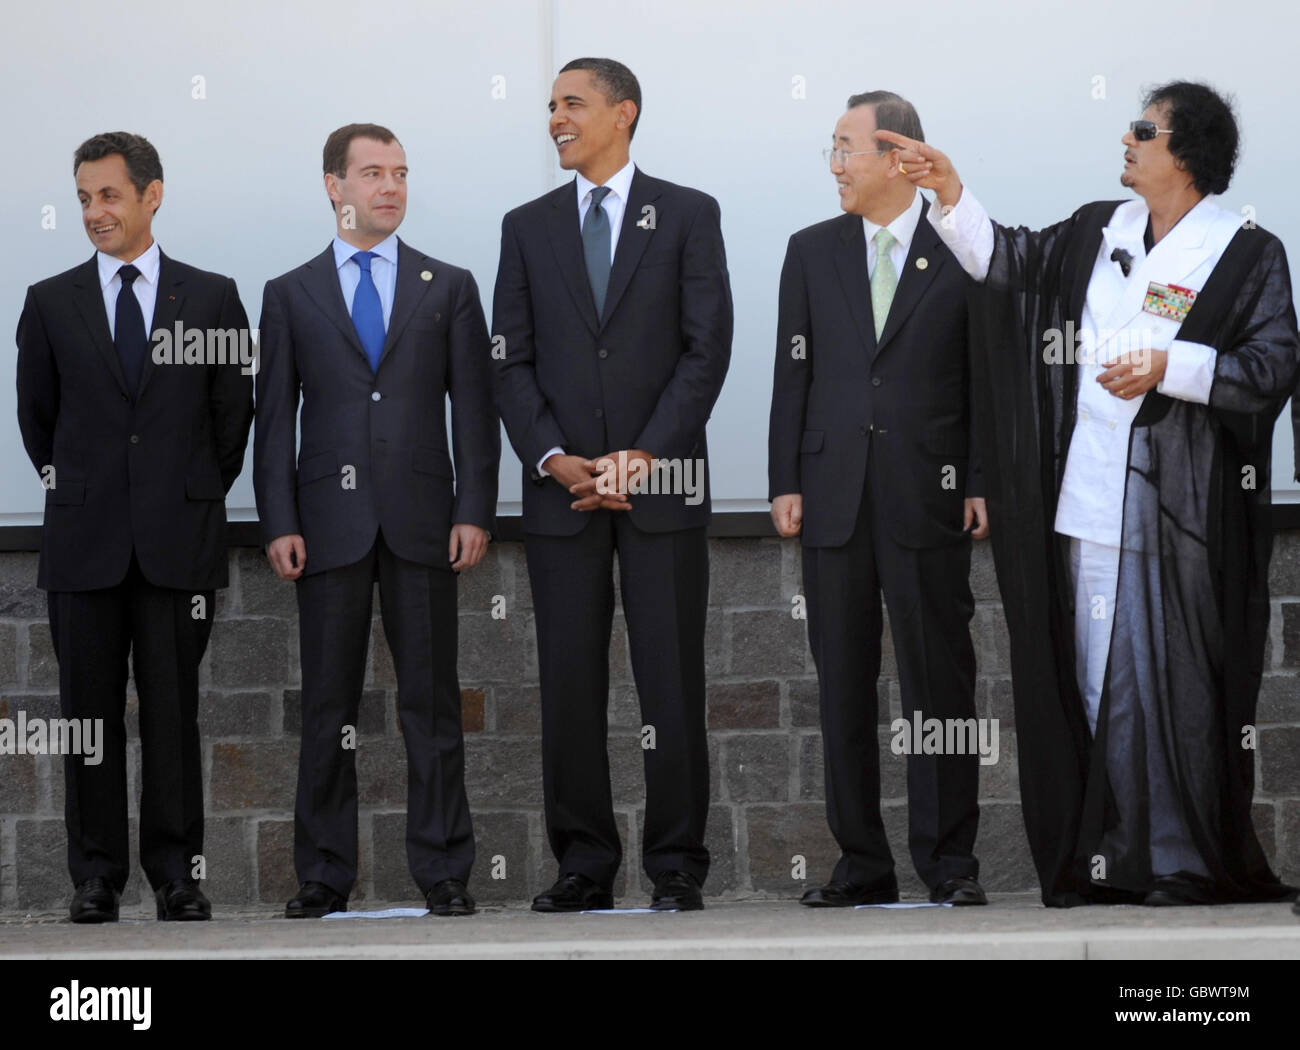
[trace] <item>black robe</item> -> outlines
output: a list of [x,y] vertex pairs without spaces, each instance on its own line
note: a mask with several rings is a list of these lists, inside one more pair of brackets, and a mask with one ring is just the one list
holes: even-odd
[[[1257,227],[1237,231],[1181,325],[1177,338],[1213,346],[1218,352],[1209,406],[1148,392],[1131,428],[1123,512],[1123,537],[1110,653],[1095,740],[1091,737],[1075,674],[1074,601],[1066,541],[1053,532],[1057,501],[1075,421],[1078,364],[1044,362],[1045,331],[1077,330],[1104,227],[1120,202],[1096,202],[1042,232],[996,226],[988,279],[971,290],[972,370],[978,436],[983,448],[994,558],[1009,631],[1023,818],[1046,906],[1140,899],[1150,879],[1143,727],[1130,721],[1123,740],[1108,727],[1111,681],[1123,676],[1154,705],[1182,815],[1211,876],[1216,900],[1277,900],[1295,896],[1270,870],[1251,822],[1255,751],[1242,747],[1244,727],[1253,726],[1269,617],[1267,575],[1272,543],[1269,467],[1274,423],[1300,376],[1300,350],[1285,252],[1278,238]],[[1119,802],[1108,772],[1108,750],[1126,782]],[[1105,857],[1105,879],[1093,880],[1098,855]]]

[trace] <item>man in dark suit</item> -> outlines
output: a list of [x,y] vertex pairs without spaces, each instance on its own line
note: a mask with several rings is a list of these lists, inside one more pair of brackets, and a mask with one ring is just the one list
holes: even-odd
[[[268,283],[264,293],[255,441],[255,487],[269,561],[281,578],[296,580],[302,664],[302,731],[295,823],[295,865],[302,887],[286,907],[287,918],[314,917],[345,909],[357,870],[357,792],[354,733],[364,676],[374,582],[378,580],[384,626],[397,671],[399,714],[408,760],[407,855],[411,872],[433,915],[469,915],[476,909],[466,886],[474,858],[473,834],[464,785],[461,703],[457,672],[457,573],[481,561],[494,520],[501,438],[491,399],[490,345],[476,285],[470,272],[425,255],[395,237],[405,212],[407,168],[404,151],[392,132],[376,124],[352,124],[331,133],[324,148],[324,182],[338,226],[332,245],[308,263]],[[445,404],[451,394],[454,461],[448,449]],[[295,431],[301,394],[301,449],[296,452]]]
[[640,112],[640,87],[628,67],[612,60],[583,58],[568,63],[554,82],[549,130],[563,168],[578,171],[575,180],[505,215],[493,318],[498,407],[523,466],[523,530],[537,625],[542,706],[544,800],[549,839],[561,877],[532,907],[550,912],[612,907],[611,887],[622,856],[612,806],[607,752],[608,652],[613,610],[612,560],[617,552],[633,669],[641,706],[647,792],[642,861],[654,885],[652,908],[698,909],[708,865],[704,836],[708,805],[704,643],[708,580],[707,524],[710,518],[705,425],[727,372],[732,332],[732,306],[717,202],[703,193],[646,176],[629,161],[629,145]]
[[[896,902],[897,882],[881,817],[876,684],[881,662],[881,591],[889,612],[905,717],[974,720],[974,654],[968,627],[974,607],[969,585],[970,537],[987,535],[987,519],[972,442],[966,324],[967,277],[923,217],[928,206],[900,171],[896,152],[874,138],[877,127],[923,137],[914,107],[891,92],[852,96],[826,151],[845,215],[801,230],[790,239],[780,285],[778,334],[769,439],[769,493],[775,525],[782,536],[801,535],[810,643],[818,670],[829,825],[843,853],[828,884],[808,891],[801,902],[814,907]],[[937,903],[985,904],[973,848],[976,833],[979,754],[918,754],[908,746],[909,841],[914,865]]]
[[[250,334],[234,280],[177,262],[162,253],[150,230],[163,196],[162,168],[156,149],[140,135],[118,132],[93,136],[75,151],[74,170],[84,225],[97,253],[88,262],[30,287],[18,327],[17,403],[24,445],[46,488],[42,549],[37,582],[48,594],[50,628],[59,668],[62,717],[102,721],[104,752],[97,765],[69,755],[64,761],[69,868],[75,888],[69,914],[74,923],[114,921],[130,868],[124,716],[129,653],[138,695],[142,766],[139,836],[142,866],[154,890],[159,920],[206,920],[212,912],[198,882],[203,866],[203,796],[198,717],[198,669],[211,631],[215,588],[227,585],[224,497],[240,472],[253,412]],[[202,333],[203,354],[178,355],[172,335]]]

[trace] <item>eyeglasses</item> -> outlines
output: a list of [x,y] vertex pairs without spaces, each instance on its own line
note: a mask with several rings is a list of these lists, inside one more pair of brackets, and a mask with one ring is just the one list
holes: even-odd
[[1153,121],[1143,120],[1138,120],[1130,122],[1130,130],[1138,141],[1148,141],[1156,138],[1159,133],[1173,134],[1172,129],[1161,129]]
[[891,152],[893,148],[870,151],[847,151],[837,148],[826,148],[821,151],[824,161],[828,164],[834,162],[842,166],[846,163],[847,158],[858,155],[871,154],[880,154]]

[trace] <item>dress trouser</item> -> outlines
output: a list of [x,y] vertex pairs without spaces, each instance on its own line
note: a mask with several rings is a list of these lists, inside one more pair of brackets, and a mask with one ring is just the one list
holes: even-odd
[[[1112,645],[1117,646],[1118,667],[1133,668],[1139,661],[1127,658],[1135,646],[1147,645],[1147,640],[1122,637],[1112,639],[1118,588],[1121,548],[1067,536],[1075,594],[1076,680],[1085,704],[1090,729],[1095,737],[1103,691],[1110,673],[1108,720],[1108,775],[1120,819],[1135,829],[1146,823],[1152,877],[1184,872],[1208,878],[1208,870],[1185,822],[1162,740],[1170,729],[1163,724],[1155,699],[1134,674],[1111,674],[1110,657]],[[1132,779],[1133,756],[1120,753],[1133,738],[1145,741],[1145,775],[1140,785]],[[1129,829],[1124,829],[1098,847],[1103,853],[1119,847],[1111,843],[1131,838]],[[1145,561],[1152,556],[1130,550],[1128,557]]]
[[371,621],[373,585],[378,580],[384,630],[395,663],[399,720],[406,748],[408,781],[406,844],[409,867],[422,894],[447,877],[468,881],[475,854],[470,812],[465,792],[460,690],[457,673],[457,575],[448,569],[434,568],[402,559],[389,549],[381,533],[365,557],[353,564],[301,577],[297,582],[302,676],[302,730],[295,818],[294,866],[300,882],[318,881],[347,898],[356,882],[358,852],[356,750],[345,745],[344,727],[356,725],[363,684]]
[[[975,608],[969,585],[970,539],[934,548],[915,549],[898,545],[865,485],[853,534],[843,547],[803,547],[803,581],[807,599],[809,641],[818,670],[828,824],[842,852],[831,879],[885,888],[896,886],[894,865],[881,816],[877,681],[881,665],[881,591],[888,609],[904,718],[975,719],[975,657],[968,628]],[[910,754],[906,756],[909,811],[909,846],[916,872],[931,889],[952,878],[979,875],[973,849],[978,823],[979,754]],[[885,761],[902,760],[890,752]]]
[[63,718],[102,720],[100,763],[86,764],[84,755],[63,758],[69,871],[75,885],[91,877],[104,877],[121,893],[129,875],[128,797],[124,716],[129,656],[136,685],[141,752],[140,863],[153,889],[175,879],[191,879],[203,848],[204,813],[198,711],[198,668],[210,636],[215,592],[178,590],[154,586],[144,576],[133,553],[124,581],[106,589],[48,593],[49,622],[59,669],[60,706]]
[[653,879],[667,870],[685,870],[703,884],[710,860],[704,842],[709,797],[705,699],[704,643],[709,569],[705,527],[658,533],[642,532],[625,512],[595,510],[583,530],[574,536],[525,535],[525,547],[536,617],[542,708],[543,789],[548,837],[561,873],[577,872],[610,887],[623,856],[614,818],[607,748],[610,642],[614,603],[612,564],[617,551],[621,592],[635,682],[644,726],[653,727],[654,747],[643,749],[646,792],[642,853],[644,870]]

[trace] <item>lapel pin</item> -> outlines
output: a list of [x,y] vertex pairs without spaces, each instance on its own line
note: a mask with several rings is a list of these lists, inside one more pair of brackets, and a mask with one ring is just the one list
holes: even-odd
[[432,272],[428,270],[423,270],[420,275],[422,280],[427,282],[432,280],[433,276]]
[[169,301],[175,301],[176,297],[173,295],[169,295]]
[[928,260],[924,257],[918,257],[915,262],[915,265],[918,270],[925,270],[928,266]]

